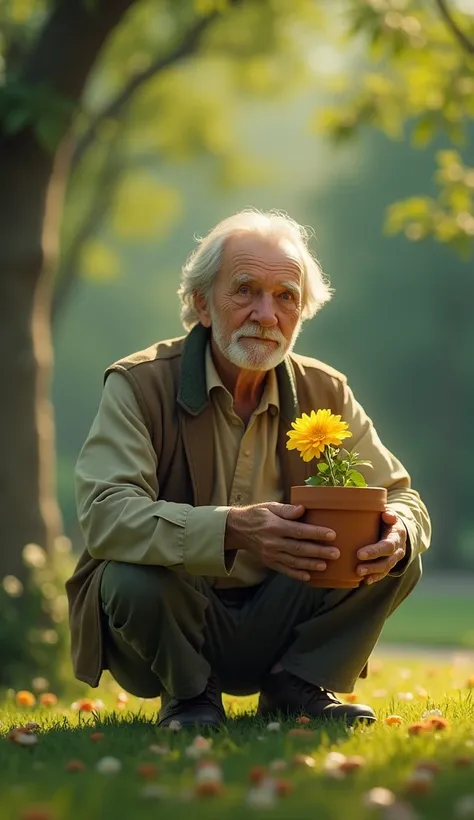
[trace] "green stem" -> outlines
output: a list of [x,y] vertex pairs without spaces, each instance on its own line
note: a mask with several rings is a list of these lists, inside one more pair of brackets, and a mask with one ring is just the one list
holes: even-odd
[[335,475],[333,470],[333,466],[332,459],[330,453],[330,446],[328,445],[325,449],[325,458],[328,465],[331,478],[333,486],[337,486]]

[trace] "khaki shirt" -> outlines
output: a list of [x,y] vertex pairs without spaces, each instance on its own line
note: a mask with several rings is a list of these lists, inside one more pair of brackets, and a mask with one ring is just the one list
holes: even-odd
[[[279,398],[275,370],[269,371],[261,400],[246,426],[234,412],[232,397],[222,383],[214,366],[208,345],[206,352],[206,382],[213,412],[215,448],[215,482],[210,506],[200,507],[160,499],[157,477],[157,456],[130,382],[118,372],[111,372],[105,383],[98,412],[79,457],[76,469],[76,491],[79,521],[86,536],[86,547],[93,558],[192,570],[218,586],[251,586],[264,579],[267,569],[246,551],[224,552],[226,521],[230,507],[284,499],[277,453]],[[342,417],[349,423],[355,450],[374,465],[364,475],[371,486],[388,486],[388,504],[404,521],[409,537],[407,558],[423,553],[429,546],[431,531],[430,520],[417,492],[410,488],[410,477],[401,462],[383,445],[364,410],[347,387]],[[407,486],[389,487],[401,481]],[[397,566],[391,574],[399,574]]]

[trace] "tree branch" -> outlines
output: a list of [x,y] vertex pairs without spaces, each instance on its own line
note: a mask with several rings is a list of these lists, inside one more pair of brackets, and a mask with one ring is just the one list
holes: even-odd
[[462,30],[454,19],[448,6],[446,0],[435,0],[441,15],[451,31],[464,50],[469,54],[474,55],[474,42],[469,39],[469,38]]
[[[117,117],[128,104],[138,89],[155,75],[178,62],[178,61],[195,53],[201,44],[204,36],[215,18],[219,16],[219,12],[214,12],[207,16],[200,18],[192,25],[183,38],[167,55],[156,58],[146,69],[132,77],[127,84],[109,104],[94,117],[88,129],[78,141],[72,157],[72,170],[77,167],[94,141],[99,125],[105,120]],[[242,0],[231,0],[230,5],[237,6]]]
[[151,78],[184,57],[189,55],[196,51],[201,41],[204,32],[208,29],[210,22],[215,15],[199,19],[187,33],[184,39],[166,56],[161,56],[155,60],[144,70],[133,76],[115,98],[101,111],[95,116],[88,129],[78,142],[73,153],[71,166],[73,170],[77,167],[94,141],[98,128],[103,121],[117,117],[132,98],[136,91]]
[[108,148],[106,158],[97,178],[92,204],[82,223],[76,232],[67,250],[62,256],[61,262],[56,275],[56,281],[53,294],[51,314],[53,325],[56,325],[59,316],[62,312],[63,306],[68,300],[78,276],[78,262],[83,245],[90,236],[97,232],[103,221],[112,201],[122,164],[118,156],[118,148],[121,136],[118,131]]

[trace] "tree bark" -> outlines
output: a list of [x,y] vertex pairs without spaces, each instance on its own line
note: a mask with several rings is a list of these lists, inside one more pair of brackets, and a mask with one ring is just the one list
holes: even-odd
[[[0,403],[0,583],[7,574],[22,578],[26,575],[21,553],[27,543],[33,542],[50,549],[61,526],[54,485],[55,460],[53,415],[49,397],[52,357],[50,322],[53,268],[57,251],[62,194],[67,174],[67,151],[64,145],[54,158],[39,145],[33,130],[28,129],[0,141],[0,340],[2,355],[0,362],[0,381],[3,399]],[[108,36],[135,0],[98,0],[95,10],[88,11],[81,0],[63,0],[56,5],[32,50],[22,78],[24,82],[46,84],[55,92],[67,97],[77,109],[90,71]],[[64,135],[70,123],[64,122]]]

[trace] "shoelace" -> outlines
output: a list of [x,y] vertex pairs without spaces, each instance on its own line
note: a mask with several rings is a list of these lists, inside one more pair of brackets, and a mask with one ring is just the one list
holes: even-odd
[[333,692],[322,687],[317,687],[302,679],[292,679],[291,684],[292,688],[296,690],[299,695],[303,692],[308,695],[308,702],[319,701],[326,698],[337,703],[340,702]]

